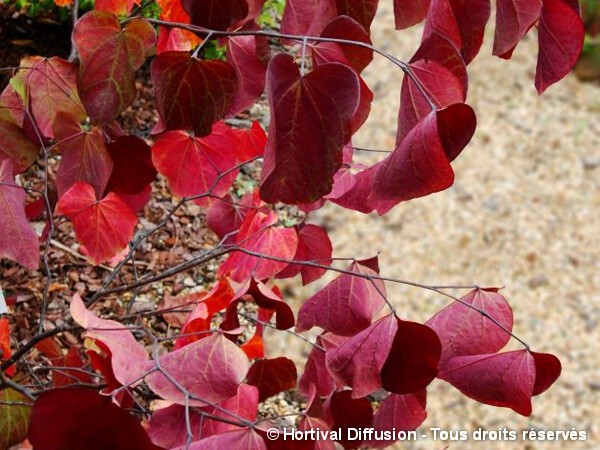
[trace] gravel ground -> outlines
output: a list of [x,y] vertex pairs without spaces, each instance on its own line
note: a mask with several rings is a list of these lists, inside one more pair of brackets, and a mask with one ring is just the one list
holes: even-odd
[[[535,351],[556,353],[563,363],[563,375],[550,390],[534,400],[534,413],[525,419],[510,410],[477,404],[442,382],[435,381],[429,389],[428,418],[422,428],[438,427],[446,430],[507,429],[586,430],[589,438],[584,442],[474,442],[448,442],[450,449],[600,449],[600,293],[600,119],[600,87],[581,83],[571,75],[539,98],[533,86],[537,42],[535,31],[522,43],[509,63],[491,56],[492,29],[488,32],[482,53],[470,67],[471,84],[468,101],[478,113],[479,125],[474,140],[454,164],[457,180],[454,187],[445,192],[403,204],[384,217],[366,216],[329,205],[320,214],[320,220],[332,230],[331,234],[337,256],[369,257],[379,250],[383,275],[434,285],[458,285],[507,286],[503,291],[515,310],[515,333],[530,343]],[[366,70],[366,80],[375,93],[376,100],[371,117],[354,142],[357,147],[391,149],[394,143],[401,73],[385,59],[378,59]],[[418,44],[420,29],[398,33],[393,30],[391,5],[382,4],[373,29],[375,44],[407,61]],[[407,319],[424,321],[447,302],[422,290],[388,284],[388,293]],[[442,449],[447,444],[429,439],[393,448]]]

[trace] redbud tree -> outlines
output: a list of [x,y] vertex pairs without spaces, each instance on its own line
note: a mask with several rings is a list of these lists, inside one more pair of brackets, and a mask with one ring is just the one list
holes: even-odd
[[[327,230],[311,222],[312,213],[328,202],[342,208],[383,215],[402,202],[448,189],[455,179],[451,164],[467,146],[476,129],[476,115],[467,100],[468,66],[480,50],[492,9],[490,0],[394,0],[395,28],[402,30],[424,22],[421,43],[408,62],[372,45],[370,31],[379,0],[288,0],[276,28],[258,21],[266,0],[160,0],[160,18],[144,18],[133,0],[97,0],[94,10],[74,19],[71,59],[28,57],[14,70],[0,102],[0,255],[32,270],[43,269],[46,283],[39,307],[39,325],[32,337],[19,342],[8,318],[0,319],[0,447],[7,448],[28,439],[35,449],[197,449],[334,448],[334,441],[296,442],[267,439],[266,429],[282,427],[281,416],[265,414],[260,405],[272,396],[292,390],[302,401],[291,422],[300,430],[369,427],[379,430],[414,430],[425,421],[427,386],[438,377],[472,399],[528,416],[532,411],[531,398],[546,391],[560,375],[561,365],[555,355],[536,352],[512,332],[513,314],[507,301],[496,288],[464,287],[464,296],[454,296],[450,289],[397,280],[374,258],[363,260],[334,256]],[[535,86],[540,94],[571,71],[582,48],[584,33],[576,0],[497,0],[492,53],[507,60],[526,33],[537,34],[539,46]],[[388,59],[391,70],[403,71],[395,148],[371,166],[354,162],[352,138],[368,118],[374,94],[360,75],[375,57]],[[64,223],[71,223],[81,251],[91,264],[114,263],[99,289],[85,297],[73,293],[60,325],[44,325],[54,273],[50,257],[51,243]],[[167,321],[177,312],[182,322],[162,333],[147,324],[140,314],[109,318],[97,306],[104,297],[135,292],[210,263],[214,265],[215,281],[206,291],[171,298],[171,307],[157,307],[144,315]],[[136,253],[147,240],[169,226],[179,209],[198,204],[206,227],[217,237],[214,246],[191,253],[162,271],[136,265]],[[159,120],[148,137],[120,127],[118,120],[136,98],[136,70],[148,63]],[[448,298],[448,305],[423,324],[402,318],[409,314],[385,296],[388,283],[409,283]],[[292,359],[265,356],[264,328],[271,328],[313,347],[300,373]],[[283,297],[279,279],[296,277],[306,286],[329,272],[331,280],[294,311]],[[158,176],[168,184],[175,205],[153,224],[139,223]],[[233,119],[265,96],[270,115],[266,128],[256,120],[247,128],[233,126]],[[383,448],[394,441],[348,441],[342,436],[335,438],[346,448]],[[225,58],[207,59],[207,47],[224,46]],[[40,234],[32,228],[32,209],[46,224]],[[503,350],[511,338],[522,344],[519,350]],[[45,368],[44,377],[31,370],[31,360]],[[33,172],[42,174],[35,187],[28,184]],[[133,264],[135,279],[120,276]],[[317,327],[316,338],[302,333]]]

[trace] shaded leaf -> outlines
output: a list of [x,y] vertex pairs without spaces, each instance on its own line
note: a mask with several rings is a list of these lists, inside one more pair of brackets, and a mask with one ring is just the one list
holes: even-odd
[[218,402],[236,395],[238,387],[246,375],[249,367],[249,362],[243,351],[221,334],[214,334],[210,336],[160,357],[157,362],[162,371],[156,371],[147,376],[146,380],[150,388],[164,399],[180,404],[185,404],[186,392],[196,398],[190,399],[189,405],[205,406],[201,399],[210,402]]
[[[267,448],[263,439],[257,432],[249,428],[244,429],[221,434],[217,434],[193,443],[187,448],[190,450],[221,450],[225,449],[232,450],[266,450]],[[176,450],[183,450],[182,448]]]
[[150,146],[142,139],[135,136],[123,136],[114,141],[107,144],[106,148],[110,157],[113,162],[113,167],[107,187],[107,192],[114,192],[120,195],[133,195],[141,193],[151,183],[156,179],[157,171],[152,162],[152,155]]
[[338,15],[347,15],[362,25],[363,28],[368,31],[375,16],[378,6],[379,0],[336,0],[337,12]]
[[511,57],[514,49],[519,42],[540,17],[542,5],[542,0],[498,0],[496,10],[496,23],[493,50],[493,54],[507,59]]
[[[31,401],[22,394],[10,388],[6,388],[0,391],[0,449],[4,450],[20,443],[27,438],[31,409],[27,404]],[[23,403],[23,405],[17,404],[9,404],[12,403]]]
[[[278,54],[272,59],[268,69],[267,90],[272,114],[260,192],[262,199],[269,203],[284,202],[289,204],[310,203],[329,193],[332,188],[334,175],[342,163],[342,149],[350,138],[351,120],[358,106],[360,83],[353,70],[339,63],[330,63],[319,66],[307,75],[301,77],[299,68],[289,55]],[[318,172],[313,169],[319,167]]]
[[59,113],[56,117],[54,133],[58,142],[61,156],[56,182],[58,193],[61,198],[76,182],[83,182],[93,187],[96,196],[102,196],[110,178],[113,168],[113,161],[104,144],[104,137],[101,129],[96,127],[88,131],[84,131],[77,120],[64,113]]
[[477,289],[470,292],[461,298],[461,302],[454,302],[437,313],[425,323],[437,333],[442,345],[441,367],[450,357],[491,353],[495,353],[501,350],[510,340],[510,334],[502,329],[496,324],[473,308],[483,311],[509,331],[512,331],[513,321],[512,309],[504,297],[494,289]]
[[236,395],[219,403],[219,408],[209,407],[203,409],[217,418],[213,419],[206,417],[204,420],[202,432],[203,437],[224,433],[240,429],[240,427],[232,424],[219,421],[218,418],[227,419],[231,420],[232,416],[228,412],[232,413],[248,421],[255,421],[258,414],[259,393],[257,387],[242,383],[239,387]]
[[34,270],[38,268],[40,256],[38,236],[27,220],[25,213],[26,194],[22,188],[15,183],[13,175],[13,162],[9,159],[2,159],[0,163],[0,257],[7,257],[30,269]]
[[539,50],[536,72],[535,85],[539,94],[543,93],[548,87],[561,79],[571,71],[578,59],[583,47],[585,32],[579,11],[578,2],[573,0],[543,0],[538,32]]
[[[36,344],[35,348],[43,355],[49,359],[52,366],[60,367],[60,369],[51,371],[51,377],[55,387],[62,387],[77,383],[92,383],[91,377],[88,374],[76,369],[83,369],[84,363],[76,347],[70,347],[65,355],[60,344],[55,338],[50,337]],[[68,367],[76,370],[69,370]]]
[[557,380],[560,375],[563,367],[557,357],[551,354],[531,352],[531,354],[534,360],[536,369],[536,377],[532,395],[535,396],[544,392]]
[[253,193],[245,195],[238,203],[228,194],[221,199],[217,199],[212,202],[207,212],[207,227],[211,230],[221,239],[226,238],[225,243],[229,243],[234,241],[236,237],[236,233],[239,229],[245,218],[253,209],[252,202]]
[[119,114],[127,108],[135,98],[135,72],[144,62],[148,53],[155,43],[156,39],[154,28],[144,19],[132,19],[122,30],[116,15],[101,11],[93,11],[86,14],[77,21],[73,33],[73,41],[78,53],[81,63],[77,77],[78,92],[85,108],[92,120],[101,124],[106,124],[117,118]]
[[326,25],[338,15],[335,0],[286,0],[286,3],[282,18],[281,29],[282,33],[298,35],[317,36],[322,32]]
[[80,388],[70,388],[66,389],[55,389],[41,393],[34,404],[32,411],[28,439],[36,450],[73,450],[77,449],[96,450],[159,450],[159,447],[154,446],[143,428],[133,416],[114,404],[110,397],[101,395],[93,391]]
[[65,215],[72,221],[78,241],[86,247],[88,255],[93,262],[97,263],[105,261],[113,257],[126,247],[131,240],[137,223],[137,219],[128,206],[115,193],[109,193],[102,200],[97,200],[93,187],[83,182],[77,182],[60,198],[56,209],[57,213]]
[[353,398],[352,391],[345,390],[336,392],[326,401],[324,408],[329,418],[332,430],[342,429],[341,436],[347,439],[342,439],[338,442],[343,445],[345,449],[353,449],[361,446],[361,443],[356,440],[347,440],[348,434],[347,430],[350,428],[360,429],[371,428],[373,421],[373,413],[371,405],[368,399],[364,398]]
[[157,108],[160,115],[166,127],[172,130],[193,130],[197,137],[205,136],[211,133],[213,123],[225,117],[234,101],[238,84],[236,71],[229,62],[214,60],[199,60],[193,57],[187,52],[165,52],[157,56],[151,63],[151,76],[155,91]]
[[75,294],[70,301],[70,311],[73,318],[85,331],[83,336],[98,341],[106,347],[110,353],[111,366],[115,377],[122,385],[128,385],[137,382],[145,374],[148,361],[148,356],[143,346],[139,343],[125,326],[115,321],[99,318],[86,308],[79,295]]
[[257,387],[259,392],[259,402],[262,402],[268,398],[292,388],[296,387],[297,375],[296,367],[293,361],[284,357],[269,359],[262,359],[255,361],[248,371],[247,379],[247,383]]
[[40,148],[29,139],[23,129],[16,124],[6,109],[0,104],[0,161],[9,158],[12,162],[12,171],[15,175],[25,171],[37,160]]
[[225,30],[234,24],[245,18],[249,12],[248,2],[245,0],[181,0],[182,6],[191,18],[191,23],[198,26],[213,30]]
[[400,30],[408,28],[421,22],[426,18],[431,0],[394,0],[394,7],[395,25],[396,29]]
[[316,343],[323,348],[313,347],[307,359],[304,371],[298,383],[300,392],[305,396],[309,396],[312,386],[316,389],[316,393],[320,396],[328,396],[334,391],[336,386],[331,374],[326,365],[326,352],[337,347],[347,339],[330,333],[317,335]]
[[[343,336],[352,336],[370,326],[374,316],[385,304],[385,286],[381,280],[364,278],[347,273],[343,273],[321,290],[314,294],[303,304],[298,313],[298,322],[296,328],[298,332],[306,331],[314,326],[318,326],[332,333]],[[365,276],[377,276],[377,273],[361,261],[351,263],[345,271],[355,273]]]

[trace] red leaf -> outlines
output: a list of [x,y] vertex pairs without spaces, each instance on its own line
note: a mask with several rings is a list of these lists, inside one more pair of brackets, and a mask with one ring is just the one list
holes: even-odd
[[143,139],[133,136],[123,136],[112,142],[107,144],[106,148],[114,164],[107,188],[107,192],[114,192],[120,195],[133,195],[141,193],[151,183],[156,179],[157,171],[152,162],[152,156],[150,147]]
[[283,269],[292,259],[296,251],[298,239],[295,229],[276,227],[277,217],[272,211],[267,214],[260,211],[253,211],[247,216],[239,230],[236,239],[236,246],[255,253],[284,260],[280,261],[266,259],[240,252],[233,252],[219,268],[218,276],[229,274],[233,281],[244,282],[253,277],[259,280],[263,280],[271,277]]
[[[332,333],[343,336],[352,336],[370,326],[374,316],[385,304],[385,286],[381,280],[363,278],[347,273],[343,273],[324,288],[312,296],[303,304],[298,313],[298,322],[296,328],[298,332],[306,331],[314,326],[318,326]],[[352,264],[345,270],[365,276],[378,276],[376,272],[359,261]]]
[[86,389],[68,389],[55,389],[41,393],[34,403],[31,415],[28,438],[33,447],[40,450],[57,450],[76,449],[97,450],[160,450],[153,445],[139,422],[131,415],[113,403],[111,398]]
[[75,121],[79,122],[87,116],[77,92],[76,83],[77,66],[58,57],[47,58],[35,57],[27,60],[28,66],[25,78],[25,87],[27,94],[28,106],[41,133],[48,138],[54,138],[53,125],[59,112],[69,116]]
[[133,8],[135,4],[140,4],[140,0],[96,0],[94,4],[95,10],[99,10],[118,15],[122,15],[129,14]]
[[[334,174],[342,164],[342,149],[350,138],[351,120],[358,106],[360,83],[353,70],[339,63],[324,64],[305,76],[300,75],[299,68],[289,55],[279,54],[272,59],[268,69],[267,88],[272,114],[260,192],[262,199],[269,203],[284,202],[289,204],[310,203],[329,193],[332,188]],[[319,167],[318,172],[313,169]]]
[[[189,51],[202,41],[197,35],[189,31],[176,28],[172,28],[160,27],[157,45],[157,55],[166,51]],[[190,22],[190,17],[183,9],[180,0],[156,0],[161,9],[160,16],[161,20],[189,24]]]
[[441,368],[452,356],[463,356],[498,352],[510,341],[510,334],[474,309],[465,305],[470,305],[484,312],[507,329],[512,332],[513,320],[512,309],[504,297],[495,290],[475,289],[460,299],[464,303],[454,302],[437,313],[425,323],[436,332],[442,344]]
[[180,404],[186,404],[186,392],[192,396],[188,403],[193,406],[204,406],[203,400],[210,402],[218,402],[236,395],[238,387],[246,375],[249,367],[249,362],[243,351],[221,334],[213,335],[162,356],[158,360],[159,367],[168,377],[158,370],[145,377],[150,388],[164,399]]
[[562,367],[560,362],[557,357],[551,354],[530,352],[534,360],[536,369],[536,377],[532,395],[535,396],[544,392],[557,380],[561,373]]
[[[357,46],[340,44],[332,42],[317,42],[312,47],[312,51],[313,63],[317,66],[330,62],[338,62],[350,66],[359,74],[369,65],[373,58],[373,51],[368,48]],[[346,16],[338,16],[326,26],[321,35],[322,37],[347,40],[372,44],[370,37],[368,33],[363,26],[351,18]]]
[[56,209],[57,213],[65,215],[72,221],[78,241],[85,246],[91,260],[95,263],[103,262],[113,257],[129,244],[132,238],[138,220],[126,204],[115,193],[110,193],[101,200],[97,200],[93,187],[83,182],[77,182],[60,198]]
[[76,322],[85,329],[84,336],[99,342],[105,346],[110,352],[111,364],[115,378],[123,385],[128,385],[136,382],[145,374],[148,362],[148,356],[144,348],[124,325],[112,320],[101,319],[85,308],[84,304],[79,295],[75,294],[72,298],[70,306],[71,315]]
[[427,98],[433,103],[436,109],[442,109],[457,103],[462,103],[466,100],[468,83],[466,68],[460,55],[452,43],[438,34],[433,34],[422,42],[418,50],[409,63],[412,74],[428,97],[426,98],[420,88],[411,77],[405,76],[402,83],[401,94],[401,106],[398,118],[398,129],[396,143],[399,144],[406,135],[422,120],[431,113],[432,108]]
[[382,385],[380,373],[388,357],[398,326],[398,321],[393,315],[389,315],[379,320],[369,327],[344,342],[338,347],[327,352],[326,362],[330,372],[337,381],[352,388],[352,398],[358,398],[363,397],[381,389]]
[[282,19],[281,28],[282,33],[298,35],[318,36],[329,22],[338,16],[334,0],[287,0]]
[[425,196],[446,189],[454,183],[454,173],[449,162],[459,154],[473,136],[476,125],[476,119],[473,110],[466,104],[455,104],[445,109],[431,113],[414,127],[387,158],[376,165],[376,170],[373,181],[373,189],[369,200],[380,215],[388,211],[399,202]]
[[[181,197],[192,196],[203,194],[220,197],[227,193],[237,175],[238,170],[230,170],[237,165],[237,151],[239,147],[239,142],[236,135],[231,128],[220,121],[214,125],[212,133],[205,137],[196,137],[182,131],[173,131],[164,133],[159,136],[152,148],[152,160],[157,170],[167,178],[170,187],[174,194]],[[203,198],[199,203],[206,206],[209,202],[210,198]]]
[[[374,416],[373,423],[373,428],[378,431],[396,431],[411,431],[417,429],[424,422],[427,417],[426,406],[426,391],[424,390],[414,394],[400,395],[392,394],[385,398],[381,403]],[[367,445],[371,448],[384,448],[392,444],[396,439],[387,441],[381,440],[368,442]]]
[[498,354],[458,356],[452,358],[448,361],[438,376],[458,389],[465,395],[479,402],[495,406],[507,407],[524,416],[529,416],[532,411],[531,402],[536,376],[535,360],[527,350],[521,350]]
[[220,408],[208,407],[204,408],[205,411],[217,418],[213,419],[205,417],[202,430],[202,436],[206,437],[240,429],[240,427],[217,420],[220,418],[232,420],[232,416],[228,412],[232,413],[248,421],[255,421],[258,413],[259,393],[257,387],[242,383],[239,387],[236,395],[219,403]]
[[[188,448],[188,450],[221,450],[225,449],[230,450],[267,450],[264,439],[253,429],[248,428],[221,434],[217,434],[193,443]],[[183,447],[174,450],[183,450]]]
[[76,370],[63,369],[66,367],[71,367],[75,369],[82,369],[84,364],[75,346],[70,348],[65,356],[58,341],[54,338],[49,337],[36,344],[35,348],[43,355],[49,359],[52,366],[56,366],[62,369],[52,370],[51,375],[55,387],[63,387],[75,383],[91,383],[92,381],[90,377],[87,373]]
[[295,387],[297,380],[297,372],[296,367],[293,361],[284,357],[280,357],[272,359],[262,359],[255,361],[248,371],[247,383],[257,387],[259,391],[259,402],[262,402],[268,398]]
[[198,26],[213,30],[225,30],[248,16],[249,10],[248,2],[245,0],[181,0],[181,4],[191,18],[191,23]]
[[22,188],[16,184],[13,175],[13,162],[9,159],[1,159],[0,164],[0,257],[8,257],[29,269],[34,270],[38,268],[40,256],[38,236],[27,220],[25,213],[26,194]]
[[423,35],[423,40],[436,32],[454,44],[460,51],[466,64],[470,63],[480,50],[483,40],[484,30],[491,13],[490,0],[432,0],[430,5]]
[[247,129],[238,129],[234,130],[240,142],[239,160],[243,162],[248,161],[260,156],[263,157],[267,141],[267,135],[258,121],[253,121],[251,127]]
[[376,13],[379,1],[380,0],[336,0],[337,11],[338,15],[347,15],[362,25],[365,30],[369,30]]
[[512,52],[519,42],[540,17],[542,5],[542,0],[497,0],[496,21],[494,41],[493,54],[508,59],[512,56]]
[[543,93],[547,88],[561,79],[569,73],[577,61],[582,50],[585,36],[585,31],[578,8],[578,2],[571,0],[543,0],[538,32],[539,52],[536,72],[535,85],[539,94]]
[[[331,258],[333,250],[331,242],[327,233],[324,229],[316,225],[308,224],[299,229],[298,234],[298,246],[293,259],[296,261],[311,261],[321,265],[329,266],[332,262]],[[327,270],[323,268],[316,267],[312,267],[308,265],[294,264],[289,264],[287,267],[277,274],[276,278],[291,278],[301,272],[303,285],[306,285],[322,277]]]
[[217,199],[212,202],[208,210],[206,219],[208,228],[214,232],[221,239],[227,238],[224,243],[229,243],[235,240],[235,234],[240,228],[246,216],[253,210],[252,201],[253,194],[250,193],[245,195],[238,203],[229,195],[227,195],[221,199]]
[[[8,320],[0,317],[0,362],[9,359],[12,355],[10,347],[10,325]],[[12,365],[6,370],[6,374],[12,377],[16,372],[16,366]]]
[[102,196],[110,178],[113,167],[113,161],[105,146],[103,134],[100,128],[95,127],[89,131],[84,131],[80,126],[78,121],[64,113],[58,113],[54,123],[56,140],[60,143],[58,147],[61,154],[61,159],[57,175],[56,185],[60,198],[76,183],[81,182],[91,185],[94,189],[96,196]]
[[300,392],[306,396],[310,396],[311,386],[315,388],[317,394],[321,396],[329,396],[335,389],[335,383],[326,365],[326,352],[335,348],[346,340],[345,338],[328,333],[317,336],[316,342],[321,348],[314,346],[307,359],[304,371],[298,383]]
[[260,97],[264,91],[266,80],[266,65],[259,56],[263,46],[268,45],[264,37],[250,36],[238,36],[227,39],[227,59],[235,69],[237,74],[238,84],[234,102],[230,108],[228,115],[233,116],[251,107]]
[[232,65],[225,61],[211,60],[198,60],[186,52],[166,52],[157,56],[151,63],[151,77],[155,89],[157,109],[167,129],[178,129],[193,130],[198,138],[210,134],[213,123],[225,117],[234,100],[238,84],[236,72]]
[[144,62],[147,54],[157,41],[154,29],[145,19],[134,19],[128,22],[124,29],[121,29],[117,16],[101,11],[91,11],[77,21],[73,33],[73,38],[81,63],[77,78],[78,91],[85,108],[92,120],[101,124],[106,124],[116,119],[121,112],[135,99],[135,72]]
[[390,392],[397,394],[409,394],[425,388],[438,375],[438,368],[441,351],[441,343],[435,332],[426,325],[397,319],[397,330],[387,358],[381,370],[382,387]]
[[330,417],[331,429],[334,430],[341,429],[341,436],[345,438],[338,441],[346,449],[352,449],[360,447],[362,443],[355,440],[348,440],[348,434],[347,430],[351,428],[358,429],[371,428],[373,421],[373,413],[371,405],[368,399],[364,398],[353,398],[349,390],[336,392],[327,400],[324,406],[328,416]]
[[396,29],[400,30],[408,28],[421,22],[426,18],[431,0],[394,0],[394,12]]
[[[154,411],[147,426],[148,435],[154,444],[165,449],[171,449],[184,446],[187,442],[188,422],[186,418],[186,407],[181,405],[173,404],[171,405]],[[202,425],[206,418],[192,409],[189,409],[187,417],[189,417],[189,429],[191,430],[194,441],[199,440],[201,436]]]
[[0,108],[0,162],[6,159],[10,159],[13,163],[11,169],[13,174],[16,175],[25,171],[37,160],[40,148],[31,141],[21,127],[16,124],[7,110]]

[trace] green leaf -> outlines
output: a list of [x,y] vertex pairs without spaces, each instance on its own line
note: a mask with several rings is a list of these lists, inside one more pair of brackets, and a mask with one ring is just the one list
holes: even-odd
[[27,437],[31,407],[23,405],[19,403],[27,403],[29,399],[15,390],[9,388],[0,391],[0,450],[6,450],[12,446],[24,441]]

